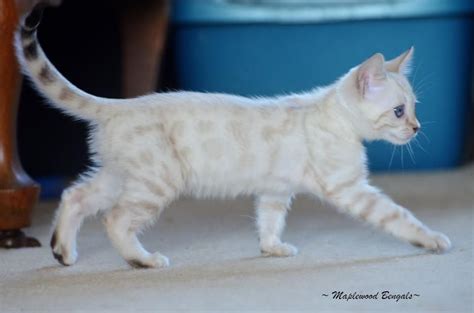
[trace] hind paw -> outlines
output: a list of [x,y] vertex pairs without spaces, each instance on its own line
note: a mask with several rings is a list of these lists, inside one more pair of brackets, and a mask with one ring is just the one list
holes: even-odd
[[168,267],[170,263],[168,258],[165,256],[157,252],[156,252],[143,259],[133,258],[127,260],[127,263],[131,266],[135,268],[163,268]]
[[58,262],[64,266],[69,266],[74,264],[77,260],[78,255],[77,254],[76,250],[73,248],[68,248],[66,244],[61,243],[56,233],[56,231],[52,236],[50,245],[52,250],[52,253],[54,257]]
[[270,256],[287,257],[296,255],[298,253],[298,249],[294,246],[290,244],[286,243],[277,243],[275,244],[261,247],[261,251],[264,256]]

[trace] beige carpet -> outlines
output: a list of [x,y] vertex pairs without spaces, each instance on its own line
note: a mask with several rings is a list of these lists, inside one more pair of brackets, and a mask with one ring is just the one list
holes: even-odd
[[[252,201],[247,199],[230,201],[215,200],[209,201],[182,200],[167,209],[157,225],[143,236],[143,241],[150,250],[158,249],[171,259],[171,267],[163,270],[132,270],[122,260],[111,246],[100,223],[96,220],[86,221],[79,238],[79,262],[74,266],[65,268],[58,265],[49,251],[50,222],[55,203],[43,203],[36,209],[33,227],[27,231],[42,241],[44,248],[4,251],[0,251],[0,312],[64,312],[85,311],[108,312],[157,311],[263,311],[352,312],[356,311],[411,312],[473,312],[473,230],[474,192],[474,166],[451,172],[375,177],[373,182],[402,204],[410,208],[426,223],[434,229],[446,233],[452,240],[454,247],[449,253],[442,255],[431,254],[401,242],[363,225],[303,197],[297,199],[290,214],[285,239],[299,247],[300,254],[292,258],[260,258],[253,222]],[[364,294],[379,293],[378,300],[333,300],[332,291],[356,292]],[[409,299],[396,301],[380,299],[384,290],[394,294],[419,294]]]

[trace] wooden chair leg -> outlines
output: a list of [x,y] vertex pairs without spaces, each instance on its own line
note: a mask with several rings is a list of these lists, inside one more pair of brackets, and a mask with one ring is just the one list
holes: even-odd
[[169,0],[151,0],[145,1],[129,2],[120,12],[121,41],[122,47],[122,88],[124,97],[133,97],[149,93],[155,90],[158,78],[159,69],[165,43],[169,14]]
[[19,229],[30,226],[32,214],[32,209],[36,203],[40,189],[38,185],[29,178],[22,168],[18,158],[16,142],[16,123],[20,85],[20,76],[12,44],[14,32],[17,25],[18,17],[14,0],[0,0],[0,102],[0,247],[9,248],[40,246],[39,242],[33,238],[27,238]]

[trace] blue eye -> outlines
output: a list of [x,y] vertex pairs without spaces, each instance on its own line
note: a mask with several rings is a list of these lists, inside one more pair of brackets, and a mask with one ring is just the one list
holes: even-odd
[[397,118],[401,118],[404,114],[405,110],[405,105],[403,104],[398,106],[393,109],[394,111],[394,113]]

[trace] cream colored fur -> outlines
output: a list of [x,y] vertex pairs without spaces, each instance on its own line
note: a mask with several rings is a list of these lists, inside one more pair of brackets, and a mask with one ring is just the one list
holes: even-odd
[[[233,95],[189,92],[157,93],[133,99],[106,99],[89,95],[73,86],[56,71],[38,46],[36,57],[30,45],[37,39],[26,35],[18,35],[18,55],[24,70],[37,88],[55,106],[76,118],[88,120],[91,124],[90,145],[96,167],[63,193],[56,220],[52,248],[57,259],[66,266],[77,262],[76,236],[84,217],[101,213],[110,239],[121,255],[134,267],[163,267],[170,263],[160,252],[151,253],[145,250],[136,237],[144,227],[153,223],[168,204],[181,195],[200,197],[235,197],[241,195],[255,196],[258,227],[261,251],[266,255],[289,256],[298,253],[295,247],[280,240],[292,197],[301,193],[309,193],[332,204],[340,210],[379,228],[399,238],[431,250],[442,251],[450,247],[449,238],[426,227],[406,209],[398,205],[368,183],[367,159],[362,141],[383,139],[395,144],[404,144],[414,137],[419,124],[415,116],[415,96],[405,75],[414,48],[386,63],[382,54],[376,54],[331,85],[304,93],[270,98],[248,98]],[[396,118],[393,109],[403,103],[407,110],[403,117]]]

